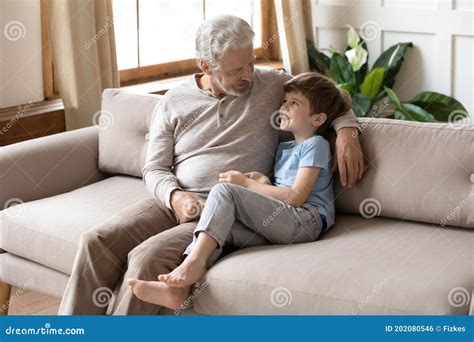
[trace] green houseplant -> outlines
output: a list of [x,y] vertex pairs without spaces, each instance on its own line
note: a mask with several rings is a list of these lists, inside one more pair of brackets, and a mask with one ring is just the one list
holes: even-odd
[[[410,42],[399,43],[389,48],[378,57],[370,71],[368,67],[369,53],[365,42],[352,27],[348,25],[348,42],[346,50],[342,53],[333,48],[321,50],[317,49],[312,41],[308,41],[308,54],[311,70],[319,72],[333,79],[339,87],[349,92],[352,98],[353,110],[358,117],[389,117],[397,119],[426,122],[444,122],[463,119],[468,116],[466,109],[458,100],[446,95],[429,91],[421,92],[409,101],[405,102],[400,101],[392,88],[403,62],[406,51],[414,45]],[[321,51],[329,51],[329,56]]]

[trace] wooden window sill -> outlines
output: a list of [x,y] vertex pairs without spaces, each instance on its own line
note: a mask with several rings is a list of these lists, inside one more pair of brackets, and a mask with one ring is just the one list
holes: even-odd
[[16,120],[27,117],[37,115],[45,114],[57,111],[64,110],[64,106],[62,101],[59,97],[55,99],[48,100],[37,102],[31,102],[26,104],[0,109],[0,122],[12,120]]
[[[32,103],[11,107],[0,109],[0,122],[12,120],[16,117],[22,118],[30,116],[39,115],[64,110],[64,106],[62,100],[58,98]],[[127,85],[120,88],[126,90],[143,93],[162,94],[173,87],[187,79],[191,74],[184,75],[133,85]],[[256,64],[257,67],[271,68],[277,70],[283,70],[283,65],[282,61],[264,61]]]
[[23,141],[48,135],[60,133],[65,131],[64,107],[61,99],[56,99],[39,102],[26,104],[8,108],[0,109],[0,146],[3,146]]
[[[126,85],[121,87],[121,89],[129,90],[135,92],[155,94],[164,94],[168,90],[172,88],[186,80],[191,74],[186,74],[180,76],[167,78],[154,81],[131,85]],[[283,70],[283,65],[282,61],[278,60],[276,61],[265,61],[257,62],[256,65],[257,67],[270,68],[277,70]]]
[[[22,141],[53,134],[60,133],[65,131],[64,105],[60,97],[48,100],[0,109],[0,146],[3,146]],[[168,90],[186,80],[191,74],[189,74],[133,85],[124,86],[119,88],[140,93],[163,94]],[[279,70],[283,69],[283,65],[281,61],[266,61],[255,64],[258,67],[264,67]]]

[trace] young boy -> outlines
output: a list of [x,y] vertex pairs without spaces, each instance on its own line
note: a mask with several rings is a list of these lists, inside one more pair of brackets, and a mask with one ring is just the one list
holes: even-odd
[[235,170],[220,174],[219,183],[212,188],[194,233],[194,239],[185,252],[186,257],[181,265],[171,272],[157,276],[160,281],[144,281],[129,278],[128,282],[137,297],[145,301],[175,309],[179,308],[186,299],[192,285],[198,281],[221,254],[224,245],[230,244],[238,248],[268,244],[289,244],[315,241],[334,224],[334,204],[331,169],[331,156],[329,144],[321,135],[331,124],[333,120],[351,108],[350,97],[338,89],[333,81],[317,73],[305,73],[295,77],[284,85],[286,94],[279,113],[281,118],[280,129],[292,132],[294,136],[294,141],[280,143],[278,147],[274,169],[274,181],[273,186],[268,177],[258,172],[242,173]]

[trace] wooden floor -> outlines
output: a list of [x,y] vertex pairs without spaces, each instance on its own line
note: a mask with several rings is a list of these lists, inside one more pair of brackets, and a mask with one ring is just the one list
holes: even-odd
[[29,290],[21,290],[13,286],[11,293],[11,302],[9,311],[9,315],[57,315],[59,307],[60,301],[59,299],[49,297]]

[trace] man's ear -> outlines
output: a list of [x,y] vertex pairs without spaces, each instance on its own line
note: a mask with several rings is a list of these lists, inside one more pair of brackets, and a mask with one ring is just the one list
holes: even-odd
[[203,73],[209,76],[212,75],[212,71],[208,63],[202,60],[199,62],[199,66]]
[[326,122],[327,118],[327,117],[326,113],[323,112],[318,114],[313,114],[312,123],[315,127],[318,127],[322,125]]

